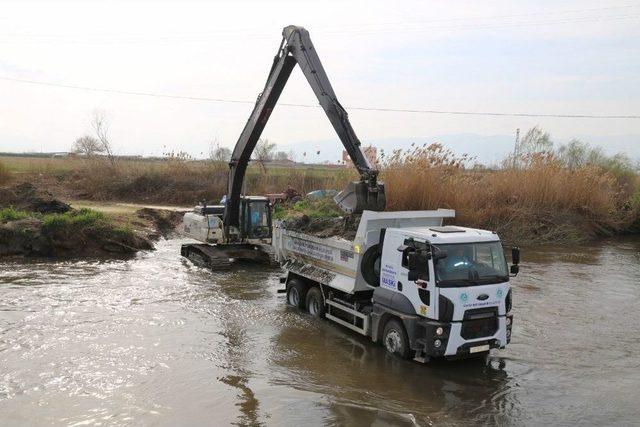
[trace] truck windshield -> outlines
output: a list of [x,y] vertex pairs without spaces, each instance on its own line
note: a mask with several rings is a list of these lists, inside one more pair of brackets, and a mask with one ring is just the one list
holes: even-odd
[[448,256],[438,259],[435,265],[436,281],[438,286],[445,287],[463,286],[500,283],[508,280],[508,270],[501,242],[483,242],[476,243],[433,245]]

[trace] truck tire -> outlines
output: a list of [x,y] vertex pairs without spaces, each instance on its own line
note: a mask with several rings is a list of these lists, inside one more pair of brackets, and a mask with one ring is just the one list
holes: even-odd
[[313,317],[318,318],[324,318],[326,310],[324,299],[322,292],[319,287],[315,286],[310,288],[307,294],[306,299],[306,306],[308,311]]
[[380,286],[380,267],[381,251],[378,243],[368,248],[363,254],[361,262],[361,272],[362,276],[369,285],[376,287]]
[[308,285],[301,280],[297,279],[293,279],[289,281],[286,294],[288,304],[301,309],[305,309],[305,303],[308,290]]
[[383,332],[383,337],[382,342],[388,353],[397,355],[404,359],[408,359],[410,352],[410,345],[408,337],[404,327],[400,321],[396,319],[390,319],[385,325]]

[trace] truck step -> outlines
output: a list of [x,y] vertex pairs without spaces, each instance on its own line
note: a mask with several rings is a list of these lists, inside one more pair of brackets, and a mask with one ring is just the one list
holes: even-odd
[[[359,333],[363,335],[368,336],[370,332],[369,318],[370,317],[351,308],[332,300],[327,300],[326,303],[328,305],[325,317],[333,321]],[[354,323],[351,323],[340,318],[332,314],[332,308],[354,316]],[[362,321],[362,327],[358,326],[355,322],[356,317]]]

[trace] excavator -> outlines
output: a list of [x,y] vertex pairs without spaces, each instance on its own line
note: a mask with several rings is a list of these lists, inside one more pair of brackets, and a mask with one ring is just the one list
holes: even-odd
[[307,30],[298,26],[288,26],[283,29],[282,39],[263,90],[258,97],[251,114],[235,146],[229,164],[228,188],[223,204],[209,206],[204,203],[195,207],[193,211],[185,214],[182,225],[184,234],[203,243],[183,244],[181,254],[195,262],[215,270],[228,269],[234,260],[247,260],[275,264],[275,259],[271,245],[272,229],[271,206],[268,198],[260,196],[247,196],[243,194],[243,186],[246,170],[258,141],[295,65],[299,66],[360,175],[359,181],[349,183],[346,188],[334,197],[334,201],[346,214],[358,214],[365,210],[384,211],[386,203],[384,184],[378,181],[378,171],[374,169],[361,149],[361,144],[350,124],[346,110],[341,106],[331,85]]

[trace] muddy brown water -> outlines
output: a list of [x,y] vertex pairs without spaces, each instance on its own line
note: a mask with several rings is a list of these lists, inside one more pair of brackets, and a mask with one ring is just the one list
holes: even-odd
[[178,257],[180,240],[161,241],[157,250],[127,261],[0,263],[0,424],[5,425],[451,425],[499,424],[504,425],[632,425],[640,419],[640,239],[623,239],[570,249],[553,247],[524,251],[522,272],[515,280],[513,342],[506,350],[494,352],[487,361],[442,362],[426,366],[393,358],[365,339],[328,321],[317,321],[285,305],[283,296],[277,293],[279,272],[244,266],[232,273],[210,273]]

